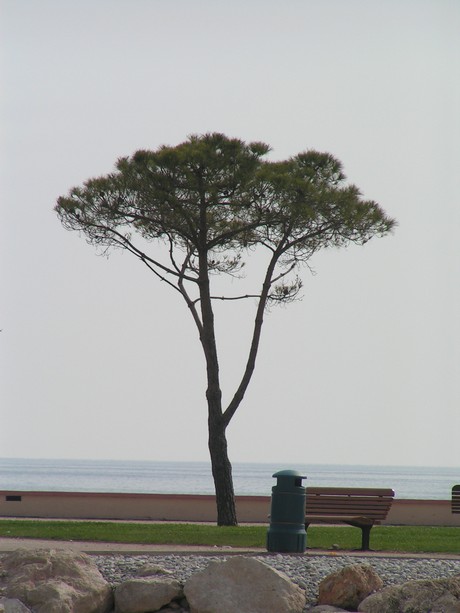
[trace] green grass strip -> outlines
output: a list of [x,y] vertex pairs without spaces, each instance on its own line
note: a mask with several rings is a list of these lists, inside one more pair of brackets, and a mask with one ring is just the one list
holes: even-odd
[[[2,520],[0,522],[0,537],[85,541],[143,544],[225,546],[236,547],[266,547],[267,526],[218,527],[214,525],[200,524],[106,522],[21,520]],[[460,554],[460,527],[438,527],[376,526],[371,532],[371,546],[373,550],[415,553],[445,553]],[[359,549],[361,544],[361,531],[355,528],[310,526],[307,535],[307,547],[317,549],[330,549],[337,546],[339,550]]]
[[6,537],[85,541],[108,542],[142,544],[167,544],[248,547],[265,547],[266,529],[262,526],[226,527],[202,524],[150,523],[131,523],[68,521],[0,520],[0,536]]
[[[395,526],[376,526],[371,530],[370,543],[372,549],[376,551],[382,551],[406,553],[443,553],[460,554],[460,527]],[[361,545],[361,531],[355,528],[343,527],[322,527],[312,526],[308,529],[307,536],[308,546],[313,548],[328,549],[336,545],[341,549],[359,549]]]

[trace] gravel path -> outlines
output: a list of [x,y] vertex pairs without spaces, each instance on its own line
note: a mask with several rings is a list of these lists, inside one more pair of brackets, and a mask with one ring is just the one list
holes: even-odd
[[[381,577],[386,585],[396,584],[410,580],[448,577],[460,573],[460,560],[367,557],[331,556],[303,556],[272,554],[274,555],[253,556],[275,568],[286,573],[292,580],[306,590],[307,602],[306,611],[317,602],[318,583],[326,576],[347,565],[361,563],[370,564]],[[203,569],[213,560],[224,561],[226,556],[176,555],[116,555],[93,556],[106,580],[115,585],[133,576],[139,568],[146,564],[155,564],[171,571],[178,580],[184,582],[194,573]]]

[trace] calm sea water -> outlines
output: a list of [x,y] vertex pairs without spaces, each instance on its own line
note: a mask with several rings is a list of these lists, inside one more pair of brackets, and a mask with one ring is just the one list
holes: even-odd
[[[145,461],[6,459],[0,459],[0,490],[108,492],[208,494],[214,493],[210,464],[206,462],[167,462]],[[394,489],[398,498],[421,499],[450,499],[452,486],[460,482],[460,468],[332,465],[295,465],[234,463],[233,468],[235,492],[241,495],[270,495],[272,486],[276,484],[273,473],[287,468],[297,470],[307,477],[302,484],[314,486],[374,487],[388,487]]]

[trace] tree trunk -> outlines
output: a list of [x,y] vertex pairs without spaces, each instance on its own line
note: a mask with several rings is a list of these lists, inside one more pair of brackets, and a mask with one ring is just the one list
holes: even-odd
[[211,460],[212,472],[215,486],[217,513],[217,525],[233,526],[237,526],[237,521],[232,474],[232,469],[230,461],[228,457],[226,435],[222,417],[215,414],[216,412],[211,405],[208,398],[209,415],[208,422],[208,443]]
[[236,526],[237,521],[232,476],[232,470],[227,451],[226,428],[222,410],[222,394],[220,385],[219,370],[214,324],[214,316],[210,294],[210,288],[207,264],[207,252],[204,248],[200,255],[200,300],[202,323],[200,330],[200,340],[205,354],[207,375],[207,386],[206,395],[208,407],[208,445],[210,453],[212,471],[215,487],[218,525]]

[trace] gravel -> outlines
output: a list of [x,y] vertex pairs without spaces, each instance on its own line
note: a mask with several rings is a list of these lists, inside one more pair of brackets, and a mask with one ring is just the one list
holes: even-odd
[[[361,563],[370,564],[380,576],[386,585],[399,584],[409,580],[443,578],[460,573],[460,560],[405,558],[362,557],[333,555],[327,556],[309,556],[270,554],[266,555],[255,555],[256,558],[285,573],[296,583],[306,590],[307,604],[306,611],[317,602],[318,584],[323,578],[347,565]],[[227,559],[224,555],[124,555],[98,555],[93,556],[103,576],[114,586],[136,574],[137,569],[147,564],[155,564],[171,571],[176,579],[184,583],[192,574],[202,570],[212,561],[223,561]]]

